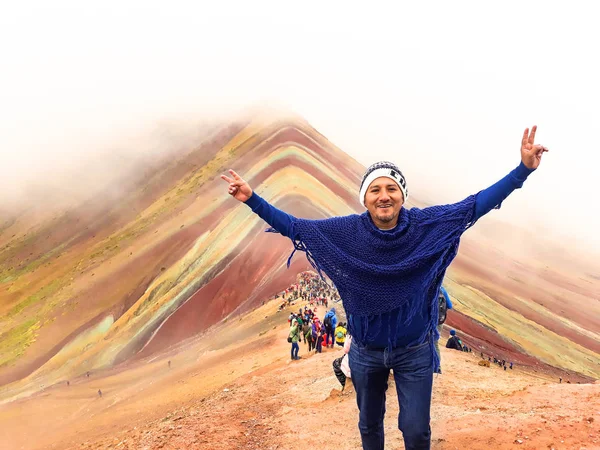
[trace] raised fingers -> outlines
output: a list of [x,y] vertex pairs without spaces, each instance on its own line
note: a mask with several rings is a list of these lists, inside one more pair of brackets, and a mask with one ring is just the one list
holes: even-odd
[[526,128],[524,131],[522,141],[522,147],[525,147],[528,141],[529,132],[529,128]]
[[231,184],[232,183],[234,183],[234,180],[224,175],[221,175],[221,178],[227,182]]
[[530,144],[534,144],[535,135],[536,133],[537,127],[538,126],[534,125],[531,130],[528,141]]
[[235,180],[241,180],[241,178],[234,170],[230,169],[229,168],[229,173],[232,175]]

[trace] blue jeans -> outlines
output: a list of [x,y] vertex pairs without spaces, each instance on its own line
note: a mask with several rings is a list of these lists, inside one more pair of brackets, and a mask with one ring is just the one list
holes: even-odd
[[331,339],[331,345],[333,346],[334,342],[335,344],[334,337],[334,331],[332,327],[330,326],[326,326],[325,328],[327,336],[326,343],[325,341],[326,347],[330,345],[329,343],[330,337]]
[[431,345],[429,341],[414,347],[393,349],[390,353],[387,349],[370,349],[353,341],[349,354],[349,362],[352,380],[356,393],[359,412],[359,426],[364,450],[384,450],[384,431],[383,422],[385,414],[385,405],[390,369],[393,370],[400,410],[398,418],[398,426],[403,435],[406,450],[429,450],[431,437],[430,420],[430,412],[433,376],[433,361]]
[[297,342],[293,342],[292,344],[291,351],[291,359],[295,359],[298,357],[299,345]]

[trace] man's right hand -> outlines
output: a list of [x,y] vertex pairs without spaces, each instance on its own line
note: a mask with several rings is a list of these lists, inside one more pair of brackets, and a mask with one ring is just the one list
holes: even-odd
[[241,178],[235,171],[230,169],[229,172],[232,178],[222,175],[221,174],[221,178],[229,183],[229,188],[228,193],[232,196],[237,200],[241,202],[245,202],[251,197],[253,192],[248,183]]

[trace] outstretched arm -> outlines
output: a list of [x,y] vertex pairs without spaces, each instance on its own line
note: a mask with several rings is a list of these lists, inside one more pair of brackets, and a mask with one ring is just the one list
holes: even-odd
[[292,222],[295,218],[271,205],[251,189],[248,183],[241,178],[235,171],[229,169],[230,177],[221,174],[221,178],[229,183],[229,194],[237,200],[243,202],[247,205],[261,218],[281,234],[290,238],[291,226]]
[[537,127],[533,126],[530,133],[528,127],[524,132],[521,147],[521,161],[520,165],[499,181],[485,190],[479,192],[476,197],[475,216],[472,222],[474,222],[494,208],[500,208],[502,201],[508,197],[515,189],[521,188],[524,182],[531,173],[539,167],[543,153],[549,150],[545,147],[538,144],[534,144],[535,135]]

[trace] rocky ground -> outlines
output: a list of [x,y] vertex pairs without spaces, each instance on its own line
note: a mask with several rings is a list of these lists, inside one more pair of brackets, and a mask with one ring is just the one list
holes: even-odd
[[[301,361],[290,361],[287,334],[287,312],[277,312],[277,302],[270,302],[246,316],[228,321],[197,340],[160,357],[92,376],[93,380],[74,380],[70,386],[54,386],[31,398],[3,405],[0,410],[0,436],[6,449],[227,449],[303,449],[317,447],[323,449],[359,449],[358,414],[354,393],[351,387],[341,393],[339,384],[332,371],[331,363],[343,350],[330,348],[319,354],[308,354],[305,344],[301,344]],[[519,369],[503,371],[499,366],[482,367],[476,354],[463,353],[442,348],[443,374],[435,376],[432,406],[432,449],[600,449],[600,384],[562,384]],[[398,405],[392,377],[388,394],[386,420],[386,449],[404,449],[397,423]],[[96,386],[104,386],[102,399],[95,393]]]

